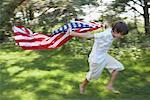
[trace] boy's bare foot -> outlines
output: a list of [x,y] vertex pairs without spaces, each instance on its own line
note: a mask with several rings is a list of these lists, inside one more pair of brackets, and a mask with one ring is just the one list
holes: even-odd
[[85,89],[86,88],[82,86],[82,84],[79,85],[80,93],[80,94],[84,94]]
[[116,94],[120,94],[120,92],[111,86],[107,86],[106,88]]

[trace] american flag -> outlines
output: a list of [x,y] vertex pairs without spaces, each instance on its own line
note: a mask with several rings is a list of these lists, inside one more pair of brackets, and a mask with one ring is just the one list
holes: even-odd
[[30,29],[26,28],[23,26],[14,26],[13,28],[14,34],[14,38],[16,42],[16,44],[20,46],[21,47],[23,48],[21,49],[28,50],[48,50],[55,49],[61,46],[71,39],[73,36],[68,35],[70,34],[66,34],[68,29],[70,28],[73,32],[74,31],[78,32],[82,34],[84,32],[89,32],[95,30],[96,30],[103,27],[103,25],[98,23],[92,22],[75,21],[73,21],[69,23],[51,32],[53,33],[49,35],[47,35],[40,33],[33,33]]

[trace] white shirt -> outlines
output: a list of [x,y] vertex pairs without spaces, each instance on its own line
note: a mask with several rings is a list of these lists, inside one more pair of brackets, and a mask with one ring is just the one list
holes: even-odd
[[112,32],[111,34],[112,29],[110,28],[106,29],[105,31],[98,33],[94,34],[94,42],[92,50],[89,56],[89,62],[98,63],[102,63],[105,59],[105,58],[110,46],[111,46],[113,39]]

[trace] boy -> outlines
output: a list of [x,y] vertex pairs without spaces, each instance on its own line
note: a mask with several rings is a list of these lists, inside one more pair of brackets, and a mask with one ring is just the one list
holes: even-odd
[[90,81],[90,80],[94,79],[98,79],[98,78],[102,72],[104,68],[107,68],[110,73],[111,73],[111,77],[106,88],[109,90],[110,90],[115,93],[119,93],[119,91],[115,90],[113,84],[119,71],[123,70],[124,68],[122,64],[117,60],[108,54],[107,52],[114,39],[115,38],[119,38],[123,36],[124,35],[128,34],[128,32],[129,30],[127,25],[123,22],[118,22],[113,25],[112,29],[110,28],[109,28],[102,32],[94,34],[86,33],[80,33],[74,32],[69,29],[69,31],[68,33],[73,36],[81,37],[86,38],[94,38],[94,42],[93,47],[88,59],[89,65],[89,71],[86,76],[85,80],[79,85],[80,90],[80,94],[83,94],[87,85]]

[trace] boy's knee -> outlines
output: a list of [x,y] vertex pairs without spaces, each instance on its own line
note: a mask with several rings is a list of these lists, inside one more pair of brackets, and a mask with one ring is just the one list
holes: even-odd
[[94,79],[97,80],[98,79],[100,75],[89,74],[88,73],[86,77],[88,81],[90,81]]

